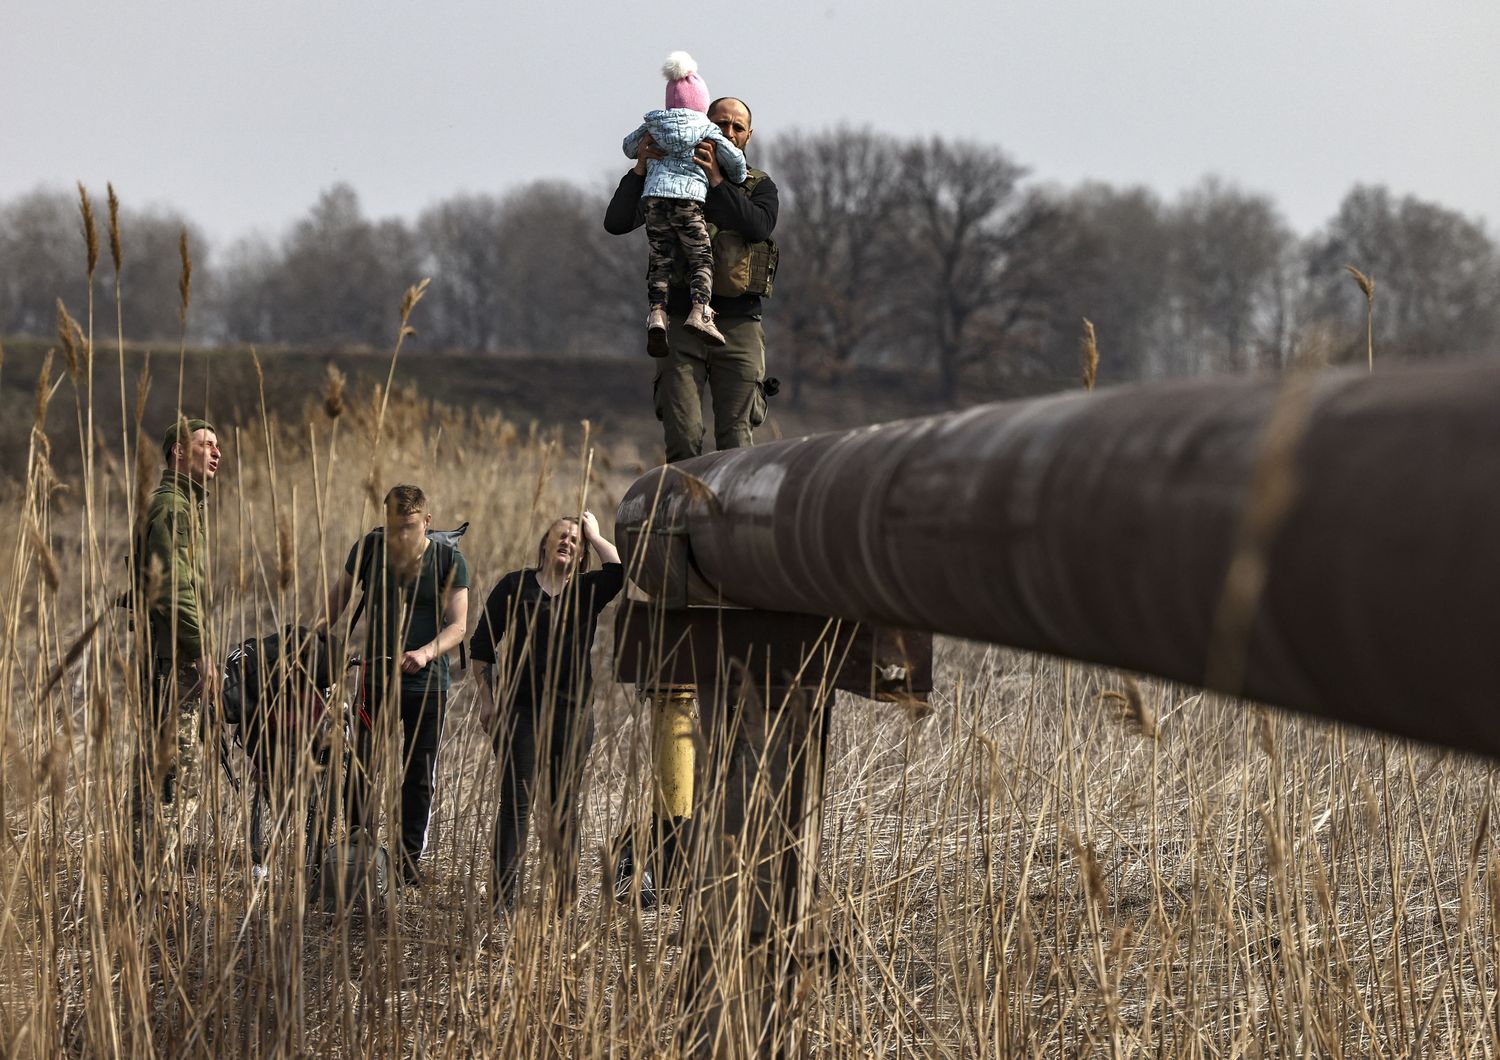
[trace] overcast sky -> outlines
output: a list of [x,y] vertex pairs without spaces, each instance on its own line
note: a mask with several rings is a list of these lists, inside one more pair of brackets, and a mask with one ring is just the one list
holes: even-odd
[[0,12],[0,202],[39,185],[67,186],[80,179],[100,194],[109,179],[129,205],[176,205],[220,241],[254,230],[275,236],[334,181],[352,183],[370,215],[414,217],[424,206],[458,191],[499,191],[546,176],[603,187],[624,170],[618,143],[664,95],[658,66],[670,50],[684,48],[697,57],[711,93],[740,95],[752,105],[758,134],[852,124],[900,135],[938,133],[996,144],[1045,182],[1147,184],[1168,198],[1209,172],[1273,197],[1297,231],[1309,232],[1329,218],[1352,183],[1379,182],[1483,218],[1493,236],[1500,221],[1500,0],[1248,0],[955,0],[702,4],[350,0],[4,0]]

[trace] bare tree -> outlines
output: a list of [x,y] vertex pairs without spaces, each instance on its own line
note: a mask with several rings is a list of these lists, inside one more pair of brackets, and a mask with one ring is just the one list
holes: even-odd
[[869,353],[872,342],[888,325],[891,289],[900,239],[891,226],[900,186],[898,163],[902,149],[894,139],[866,130],[841,129],[807,136],[794,133],[777,141],[771,159],[784,207],[777,234],[783,253],[776,295],[776,320],[788,335],[794,363],[792,398],[797,396],[797,383],[806,368],[836,378],[862,353]]
[[1166,280],[1172,239],[1162,205],[1155,195],[1143,187],[1119,189],[1100,183],[1089,183],[1061,197],[1057,204],[1058,218],[1047,244],[1053,261],[1047,320],[1038,348],[1039,369],[1060,382],[1076,377],[1081,323],[1085,316],[1095,324],[1103,354],[1099,368],[1100,380],[1132,379],[1148,373],[1159,348],[1158,333],[1166,312]]
[[1196,361],[1196,369],[1223,367],[1239,372],[1251,366],[1255,349],[1263,347],[1273,334],[1277,302],[1278,271],[1292,242],[1291,233],[1268,197],[1242,191],[1211,176],[1183,196],[1171,211],[1172,253],[1171,285],[1177,312],[1177,334]]
[[[178,286],[181,272],[179,241],[185,232],[193,262],[195,287],[208,288],[215,282],[212,247],[201,229],[178,211],[167,209],[134,210],[126,206],[119,213],[123,256],[121,282],[123,331],[127,337],[140,341],[176,339],[180,331]],[[196,342],[212,337],[217,328],[209,302],[197,300],[187,319],[189,339]],[[97,275],[96,305],[113,305],[113,275],[107,265]],[[112,308],[108,311],[107,328],[113,332],[114,316]]]
[[1045,271],[1033,268],[1043,232],[1057,221],[1057,209],[1039,194],[1021,194],[1018,185],[1025,171],[996,148],[934,140],[906,145],[900,160],[900,205],[892,220],[904,237],[898,247],[898,305],[903,324],[895,332],[908,334],[935,358],[942,396],[954,399],[964,367],[996,360],[1043,315]]
[[[637,310],[644,306],[644,286],[625,275],[621,248],[610,247],[597,219],[604,210],[597,198],[563,182],[546,181],[529,184],[504,197],[497,233],[505,282],[499,296],[502,318],[501,347],[539,353],[609,352],[617,348],[625,331],[627,288],[637,293],[628,303]],[[644,259],[637,259],[643,275]]]
[[283,258],[273,281],[271,305],[274,336],[278,341],[382,345],[395,333],[395,308],[417,272],[416,247],[403,223],[394,220],[373,224],[363,217],[357,194],[348,184],[338,184],[323,192],[307,216],[295,224],[283,244]]
[[38,189],[0,207],[0,334],[49,336],[55,328],[57,299],[62,298],[76,314],[87,298],[85,260],[77,197],[64,192]]
[[584,226],[580,242],[582,287],[586,299],[580,318],[586,322],[591,349],[604,353],[639,356],[642,317],[645,301],[646,246],[643,228],[624,239],[608,234],[599,223],[613,190],[612,186],[584,196],[579,203]]
[[[0,333],[46,335],[54,331],[59,298],[81,320],[89,293],[77,193],[39,190],[0,207]],[[202,230],[178,212],[165,209],[136,210],[126,205],[120,211],[123,258],[121,275],[123,328],[127,337],[137,340],[174,340],[179,332],[177,283],[180,272],[179,237],[186,230],[198,277],[208,276],[211,252]],[[106,253],[95,275],[96,335],[115,333],[113,265]],[[194,314],[189,317],[190,336],[200,338],[209,333],[207,314]]]
[[264,344],[277,341],[276,327],[278,318],[276,302],[277,286],[282,260],[280,252],[265,238],[253,236],[239,239],[220,256],[219,266],[210,277],[207,296],[215,338],[218,342]]
[[503,243],[504,206],[498,197],[487,195],[458,195],[424,211],[416,225],[423,256],[423,270],[432,276],[433,284],[424,307],[430,321],[426,334],[437,346],[479,352],[495,352],[499,349],[506,289],[512,280]]
[[1500,257],[1482,225],[1446,208],[1408,195],[1397,200],[1384,186],[1356,186],[1345,197],[1325,233],[1309,241],[1307,267],[1315,316],[1340,321],[1351,336],[1348,353],[1352,355],[1356,337],[1362,351],[1364,300],[1342,271],[1350,263],[1375,279],[1374,325],[1376,347],[1386,355],[1424,357],[1493,351],[1500,333],[1500,305],[1495,296],[1500,287]]

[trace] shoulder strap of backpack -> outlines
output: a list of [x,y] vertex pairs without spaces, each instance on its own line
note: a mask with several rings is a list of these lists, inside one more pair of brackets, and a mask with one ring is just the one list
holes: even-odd
[[[435,557],[435,569],[440,610],[439,619],[440,629],[447,615],[442,610],[446,602],[446,593],[449,587],[449,580],[459,551],[457,545],[442,541],[434,541],[433,546],[439,549]],[[461,640],[459,646],[459,667],[461,671],[467,669],[467,650],[466,641]],[[460,535],[469,526],[466,522],[458,531]]]
[[369,575],[374,556],[377,536],[383,536],[383,531],[379,528],[371,530],[365,535],[359,553],[355,581],[361,592],[361,596],[350,621],[348,628],[352,631],[361,618],[367,604],[369,593]]

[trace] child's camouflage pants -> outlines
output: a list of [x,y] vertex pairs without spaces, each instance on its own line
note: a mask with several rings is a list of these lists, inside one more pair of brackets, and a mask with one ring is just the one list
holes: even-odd
[[676,249],[680,245],[687,263],[689,286],[693,302],[707,304],[711,299],[713,280],[713,249],[701,202],[647,196],[643,201],[648,248],[647,288],[649,305],[666,306]]

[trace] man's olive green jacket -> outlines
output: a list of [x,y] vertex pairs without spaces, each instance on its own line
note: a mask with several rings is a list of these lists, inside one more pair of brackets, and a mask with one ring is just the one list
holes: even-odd
[[175,643],[176,657],[185,661],[195,660],[206,651],[207,569],[207,543],[203,485],[170,468],[163,471],[161,481],[153,493],[143,523],[137,551],[136,589],[148,615],[155,655],[170,658]]

